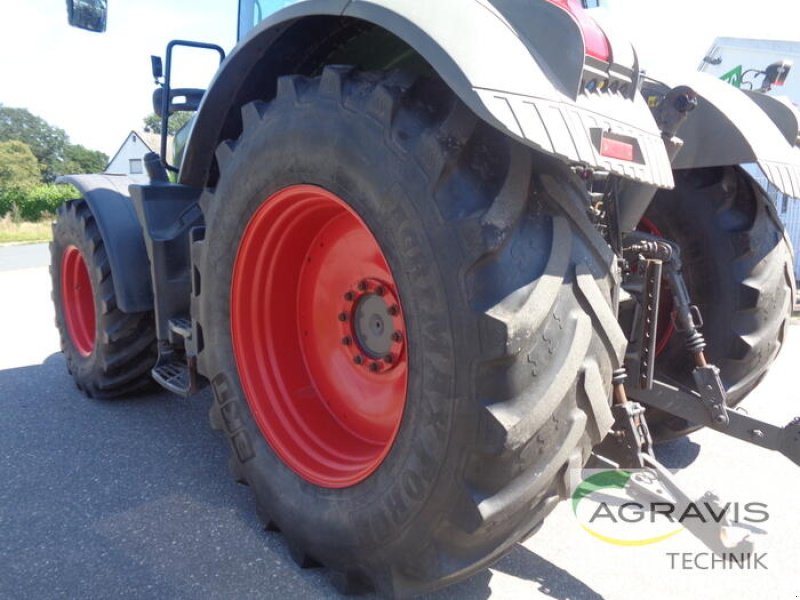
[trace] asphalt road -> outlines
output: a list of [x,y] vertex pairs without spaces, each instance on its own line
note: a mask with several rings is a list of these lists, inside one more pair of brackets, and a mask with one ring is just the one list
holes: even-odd
[[[252,494],[227,476],[227,444],[207,426],[208,392],[186,401],[164,393],[111,402],[87,400],[78,393],[64,367],[53,322],[46,245],[0,247],[0,575],[0,599],[111,598],[303,598],[307,600],[336,596],[324,569],[302,571],[296,568],[280,535],[264,532],[255,518]],[[658,450],[662,461],[679,470],[677,478],[697,495],[710,487],[728,501],[767,503],[770,516],[757,537],[758,549],[767,553],[766,569],[745,571],[673,568],[668,553],[698,553],[705,549],[685,532],[663,543],[638,548],[614,546],[591,537],[579,527],[566,502],[561,504],[534,537],[517,547],[494,567],[430,597],[449,599],[594,598],[800,598],[797,537],[800,532],[800,470],[783,457],[707,432],[700,432]],[[744,403],[749,412],[783,425],[799,412],[795,367],[800,357],[800,327],[793,326],[786,349],[761,387]]]

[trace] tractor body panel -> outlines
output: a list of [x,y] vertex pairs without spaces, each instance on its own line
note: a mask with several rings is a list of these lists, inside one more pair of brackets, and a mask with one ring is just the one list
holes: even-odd
[[[657,187],[671,187],[673,183],[669,160],[658,130],[644,100],[636,92],[638,66],[630,46],[617,39],[610,43],[625,64],[588,60],[580,25],[568,12],[549,2],[523,2],[515,0],[443,0],[425,3],[411,3],[398,0],[310,0],[285,7],[257,24],[227,57],[204,99],[181,166],[180,183],[199,187],[214,179],[213,151],[221,141],[237,137],[241,129],[240,108],[249,101],[269,98],[280,76],[291,74],[315,75],[332,55],[368,29],[383,32],[386,44],[399,46],[398,61],[410,52],[418,55],[480,119],[532,147],[568,162],[606,171]],[[630,157],[607,156],[601,141],[606,133],[627,139],[633,147]],[[382,68],[392,69],[394,62],[390,59]]]
[[154,300],[155,321],[157,338],[162,341],[170,339],[169,320],[188,317],[191,291],[190,231],[203,224],[203,215],[197,203],[201,190],[185,186],[169,184],[131,185],[131,204],[141,225],[150,271]]

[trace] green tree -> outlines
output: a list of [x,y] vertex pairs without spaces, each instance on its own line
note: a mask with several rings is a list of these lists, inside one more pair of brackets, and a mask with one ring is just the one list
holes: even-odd
[[17,188],[26,188],[41,183],[41,174],[39,162],[29,146],[23,142],[15,140],[0,142],[0,189]]
[[[192,112],[182,111],[171,114],[168,126],[168,133],[171,137],[189,121],[193,114]],[[144,127],[145,131],[157,134],[161,134],[161,118],[154,113],[151,113],[143,119]]]
[[108,163],[108,156],[102,152],[88,149],[79,144],[70,144],[65,148],[63,164],[60,169],[60,174],[98,173],[103,171]]
[[0,105],[0,142],[16,140],[26,143],[39,163],[44,181],[52,181],[60,172],[68,140],[66,132],[58,127],[51,126],[43,119],[22,108],[12,108]]

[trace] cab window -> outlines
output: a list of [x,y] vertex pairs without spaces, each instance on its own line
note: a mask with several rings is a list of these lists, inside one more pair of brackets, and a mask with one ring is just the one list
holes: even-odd
[[302,1],[304,0],[241,0],[239,6],[239,23],[238,38],[241,39],[260,22],[272,14],[285,7]]

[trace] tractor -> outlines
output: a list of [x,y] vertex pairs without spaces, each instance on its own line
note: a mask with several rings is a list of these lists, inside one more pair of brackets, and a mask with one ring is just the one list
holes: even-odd
[[[483,569],[534,532],[569,489],[571,473],[592,461],[621,468],[646,468],[680,494],[653,455],[652,444],[704,425],[800,460],[800,422],[779,428],[730,409],[757,384],[782,347],[794,299],[792,252],[769,198],[743,167],[754,164],[783,192],[800,197],[800,157],[771,116],[740,91],[701,73],[666,82],[644,74],[632,45],[601,28],[578,0],[239,0],[238,43],[231,52],[199,42],[171,41],[165,65],[156,57],[154,106],[165,123],[176,110],[197,111],[172,156],[152,153],[145,161],[151,184],[134,186],[125,176],[77,175],[65,177],[82,195],[59,209],[51,248],[54,304],[66,366],[80,389],[91,398],[116,398],[157,384],[184,397],[211,386],[210,422],[230,443],[232,477],[250,486],[264,527],[281,532],[300,567],[325,566],[343,593],[374,589],[387,596],[409,596],[438,589]],[[207,90],[172,89],[172,50],[186,45],[220,54],[221,66]],[[67,0],[69,24],[93,31],[106,29],[106,0]],[[697,532],[714,549],[724,548],[718,532]]]

